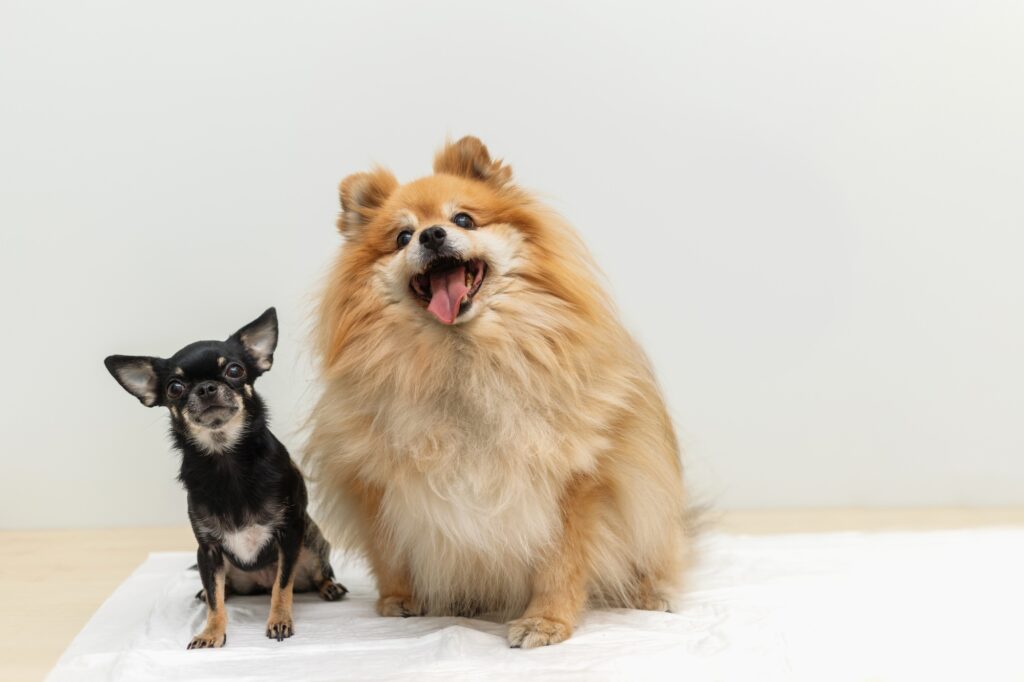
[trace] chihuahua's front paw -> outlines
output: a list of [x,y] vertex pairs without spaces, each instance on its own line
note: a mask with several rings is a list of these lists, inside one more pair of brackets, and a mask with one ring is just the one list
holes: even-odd
[[572,627],[559,621],[541,617],[527,617],[511,621],[508,625],[508,640],[511,647],[527,649],[559,643],[569,638],[572,633]]
[[378,614],[382,616],[401,617],[421,616],[425,613],[423,607],[410,595],[390,595],[380,597],[377,601],[376,607]]
[[348,590],[341,584],[329,579],[322,581],[319,587],[319,594],[322,599],[326,601],[336,601],[344,597]]
[[290,616],[287,617],[283,616],[277,617],[271,616],[267,623],[266,634],[267,638],[275,639],[280,642],[287,638],[291,637],[294,633],[293,622]]
[[195,636],[188,645],[186,649],[216,648],[223,647],[226,642],[226,633],[222,630],[213,630],[207,629]]

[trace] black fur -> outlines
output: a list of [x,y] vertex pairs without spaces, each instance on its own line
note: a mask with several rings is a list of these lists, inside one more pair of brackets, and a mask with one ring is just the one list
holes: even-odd
[[[253,381],[271,367],[277,340],[277,312],[272,308],[224,341],[202,341],[190,344],[167,359],[147,356],[109,356],[104,363],[116,380],[146,406],[167,406],[171,415],[171,432],[175,447],[182,455],[179,479],[187,491],[189,518],[198,543],[197,562],[207,604],[212,610],[215,579],[222,570],[227,592],[255,593],[272,589],[266,578],[281,560],[280,588],[294,578],[295,590],[317,589],[324,599],[336,600],[348,590],[335,582],[329,560],[330,547],[306,512],[307,494],[303,478],[287,451],[268,428],[266,407],[253,388]],[[252,542],[239,540],[239,532],[255,529]],[[306,564],[299,565],[301,549],[307,549]],[[256,548],[257,539],[267,540]]]

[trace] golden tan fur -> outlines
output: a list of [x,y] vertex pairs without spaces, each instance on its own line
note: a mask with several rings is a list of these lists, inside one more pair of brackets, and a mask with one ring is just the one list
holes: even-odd
[[287,582],[282,586],[282,572],[286,563],[284,552],[279,550],[276,574],[272,587],[271,606],[266,628],[266,636],[280,640],[292,636],[294,629],[292,614],[292,609],[295,571],[292,572]]
[[208,600],[207,623],[202,632],[194,636],[187,648],[191,649],[202,648],[216,648],[224,646],[226,642],[226,633],[227,617],[225,605],[225,568],[222,564],[215,572],[214,583],[214,592],[212,600]]
[[[570,227],[513,183],[509,167],[491,158],[478,139],[466,138],[446,146],[435,158],[435,174],[401,186],[385,169],[349,176],[341,185],[342,212],[338,226],[346,240],[328,278],[320,306],[316,337],[325,389],[311,417],[307,459],[331,540],[367,555],[379,587],[378,611],[385,615],[495,612],[514,617],[508,633],[512,646],[538,646],[567,639],[586,603],[666,609],[679,586],[686,555],[682,477],[674,431],[646,358],[622,326],[600,284],[588,252]],[[442,224],[466,255],[487,262],[487,275],[469,310],[453,325],[440,324],[408,290],[409,277],[416,273],[415,247],[396,249],[396,234],[404,227],[417,231]],[[470,212],[479,229],[462,231],[450,222],[453,210]]]

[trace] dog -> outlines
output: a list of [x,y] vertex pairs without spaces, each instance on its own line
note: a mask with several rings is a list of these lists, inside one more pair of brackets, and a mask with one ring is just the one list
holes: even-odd
[[197,563],[204,589],[196,596],[208,604],[206,628],[191,640],[187,648],[222,647],[226,642],[227,619],[224,602],[228,594],[271,593],[271,607],[265,635],[280,642],[293,635],[292,592],[316,590],[325,601],[336,601],[348,591],[335,580],[330,561],[330,547],[307,512],[307,492],[303,477],[267,424],[267,410],[253,386],[256,379],[271,368],[278,338],[276,309],[272,308],[224,341],[200,341],[186,346],[169,358],[115,355],[106,358],[105,366],[121,386],[148,407],[163,406],[170,410],[172,442],[182,455],[179,479],[187,491],[188,515],[198,544]]
[[378,588],[377,612],[385,617],[452,614],[508,619],[508,642],[512,647],[531,648],[567,640],[587,605],[668,610],[678,597],[689,548],[682,470],[674,429],[645,354],[624,329],[599,280],[591,257],[574,230],[514,182],[509,166],[492,158],[480,139],[466,137],[444,146],[435,156],[432,175],[402,185],[383,168],[348,176],[340,184],[342,248],[331,266],[319,305],[315,336],[324,389],[311,415],[305,457],[329,538],[366,556]]

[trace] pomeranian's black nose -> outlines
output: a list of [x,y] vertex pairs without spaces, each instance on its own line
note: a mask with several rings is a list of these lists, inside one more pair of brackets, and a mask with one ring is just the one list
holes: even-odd
[[211,381],[200,383],[195,389],[195,395],[200,398],[212,398],[217,394],[218,388],[217,382]]
[[437,251],[443,244],[446,238],[446,232],[441,226],[433,226],[425,230],[420,234],[419,241],[425,248]]

